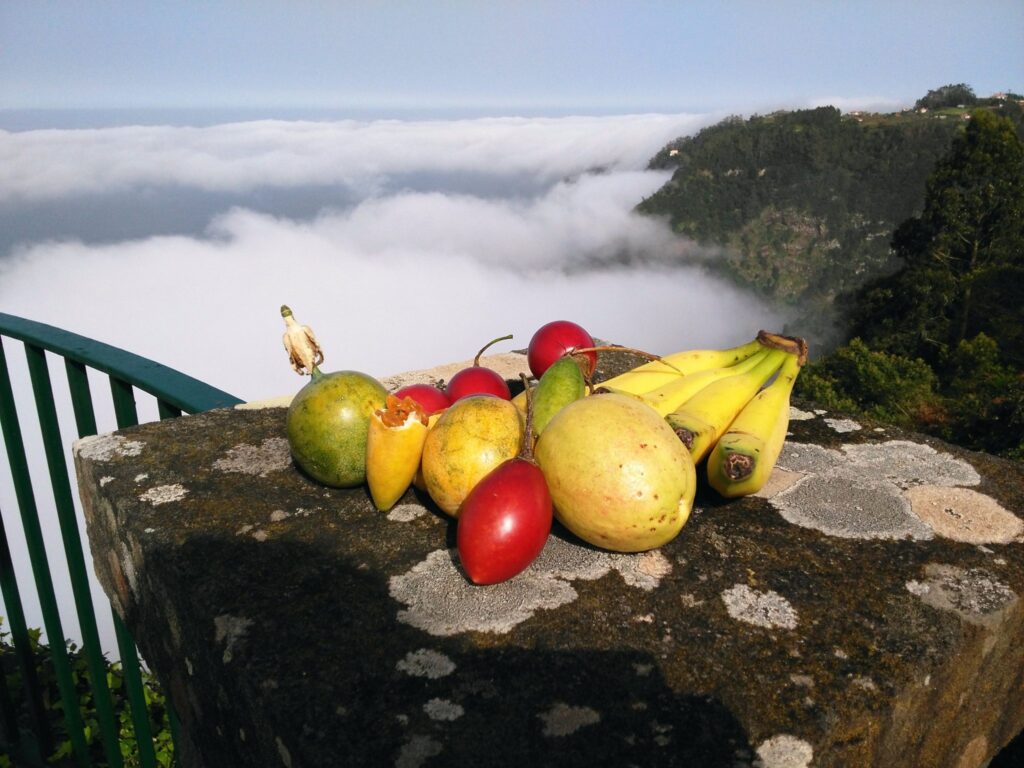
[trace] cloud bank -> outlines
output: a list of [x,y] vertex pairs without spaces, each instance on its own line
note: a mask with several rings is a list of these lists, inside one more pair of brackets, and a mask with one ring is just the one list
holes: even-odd
[[483,173],[509,176],[528,175],[549,182],[599,167],[609,170],[641,170],[654,152],[672,139],[709,123],[708,115],[637,115],[612,117],[501,118],[443,121],[259,121],[203,127],[138,126],[75,130],[0,131],[0,202],[50,199],[85,193],[106,192],[149,186],[177,185],[215,191],[308,185],[346,185],[371,195],[384,177],[420,172]]
[[[379,375],[470,357],[486,340],[512,331],[515,346],[525,346],[535,327],[560,316],[586,324],[594,335],[658,352],[738,342],[778,319],[762,304],[691,267],[678,267],[682,244],[660,221],[636,215],[632,207],[668,180],[664,173],[645,171],[647,160],[668,141],[711,122],[710,116],[643,115],[618,117],[518,118],[443,121],[303,122],[263,121],[192,128],[150,126],[0,133],[0,213],[41,211],[32,237],[0,254],[0,304],[8,311],[63,326],[172,365],[249,400],[298,388],[280,350],[279,304],[286,303],[326,341],[329,367],[360,368]],[[102,237],[102,223],[116,221],[125,212],[96,203],[100,233],[44,235],[54,212],[90,201],[125,200],[121,192],[181,205],[182,197],[159,197],[170,186],[210,203],[206,226],[197,231]],[[259,211],[209,191],[252,194],[270,188],[318,189],[324,198],[297,217],[269,207]]]

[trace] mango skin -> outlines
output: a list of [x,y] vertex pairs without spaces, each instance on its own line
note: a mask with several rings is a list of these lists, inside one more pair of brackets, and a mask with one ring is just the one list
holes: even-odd
[[659,547],[676,537],[690,516],[696,488],[696,473],[690,454],[669,426],[651,407],[631,397],[611,393],[594,395],[569,403],[552,418],[537,442],[535,456],[549,486],[557,519],[575,535],[596,547],[621,552],[637,552]]
[[421,467],[422,480],[431,498],[446,514],[456,518],[462,502],[477,483],[492,470],[505,461],[516,456],[522,444],[524,429],[518,409],[510,401],[486,395],[464,397],[449,407],[428,432],[424,446]]
[[582,370],[573,357],[562,357],[550,366],[542,376],[536,388],[533,400],[534,405],[533,426],[536,434],[540,435],[554,416],[567,404],[583,397],[586,391],[586,385]]
[[346,488],[360,485],[366,481],[366,445],[370,418],[376,410],[384,407],[387,393],[383,385],[371,376],[355,371],[339,371],[315,377],[298,392],[289,407],[286,419],[286,433],[293,457],[300,468],[314,479],[328,486]]

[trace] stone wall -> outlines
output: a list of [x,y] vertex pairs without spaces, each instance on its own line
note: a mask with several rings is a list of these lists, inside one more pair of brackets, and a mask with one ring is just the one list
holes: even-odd
[[93,555],[101,581],[169,693],[182,724],[182,758],[185,766],[490,765],[872,766],[876,765],[981,766],[1024,727],[1024,469],[1018,464],[804,407],[794,409],[790,436],[770,485],[755,497],[726,502],[701,483],[693,515],[678,538],[659,550],[633,555],[600,552],[557,526],[540,558],[526,572],[501,586],[473,587],[459,569],[452,521],[412,490],[389,514],[375,511],[364,489],[330,490],[306,478],[290,462],[281,407],[223,410],[121,431],[77,442],[75,455]]

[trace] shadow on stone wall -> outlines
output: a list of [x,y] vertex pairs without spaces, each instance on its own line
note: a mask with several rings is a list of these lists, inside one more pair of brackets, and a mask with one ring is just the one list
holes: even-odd
[[140,582],[160,589],[140,602],[147,607],[166,606],[174,623],[200,631],[168,631],[167,616],[153,609],[138,617],[137,637],[145,655],[164,676],[185,729],[206,766],[234,764],[312,766],[339,765],[477,765],[499,766],[554,765],[733,766],[753,763],[753,751],[738,721],[714,698],[675,694],[661,677],[656,659],[647,654],[598,650],[567,653],[538,647],[509,647],[507,637],[472,633],[439,639],[401,623],[386,583],[368,566],[308,543],[281,539],[259,542],[247,538],[231,544],[212,539],[191,541],[172,551],[150,550]]

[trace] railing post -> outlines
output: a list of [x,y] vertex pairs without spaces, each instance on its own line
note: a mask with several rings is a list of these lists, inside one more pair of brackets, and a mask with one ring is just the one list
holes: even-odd
[[[53,740],[42,699],[40,682],[36,670],[36,658],[32,649],[23,607],[18,587],[5,526],[0,511],[0,592],[3,596],[17,663],[21,673],[24,693],[28,707],[29,719],[35,738],[36,757],[41,762],[43,753],[48,754],[52,752]],[[7,723],[11,740],[21,742],[21,735],[17,721]],[[6,676],[0,667],[0,675],[5,685],[4,694],[9,698],[11,693],[6,690]]]
[[78,699],[48,563],[19,422],[3,345],[0,340],[0,419],[31,564],[49,643],[69,739],[78,765],[87,768],[90,763]]
[[[143,768],[156,768],[156,759],[145,696],[142,685],[138,653],[131,635],[115,610],[113,614],[115,631],[120,651],[124,684],[129,699],[132,718],[139,751],[140,762]],[[109,376],[117,426],[121,429],[139,424],[132,385],[113,376]]]
[[120,768],[123,764],[117,737],[117,726],[106,676],[106,666],[99,638],[94,609],[68,473],[48,368],[44,350],[34,345],[26,344],[26,355],[49,472],[55,507],[61,532],[66,561],[88,668],[103,749],[110,768]]

